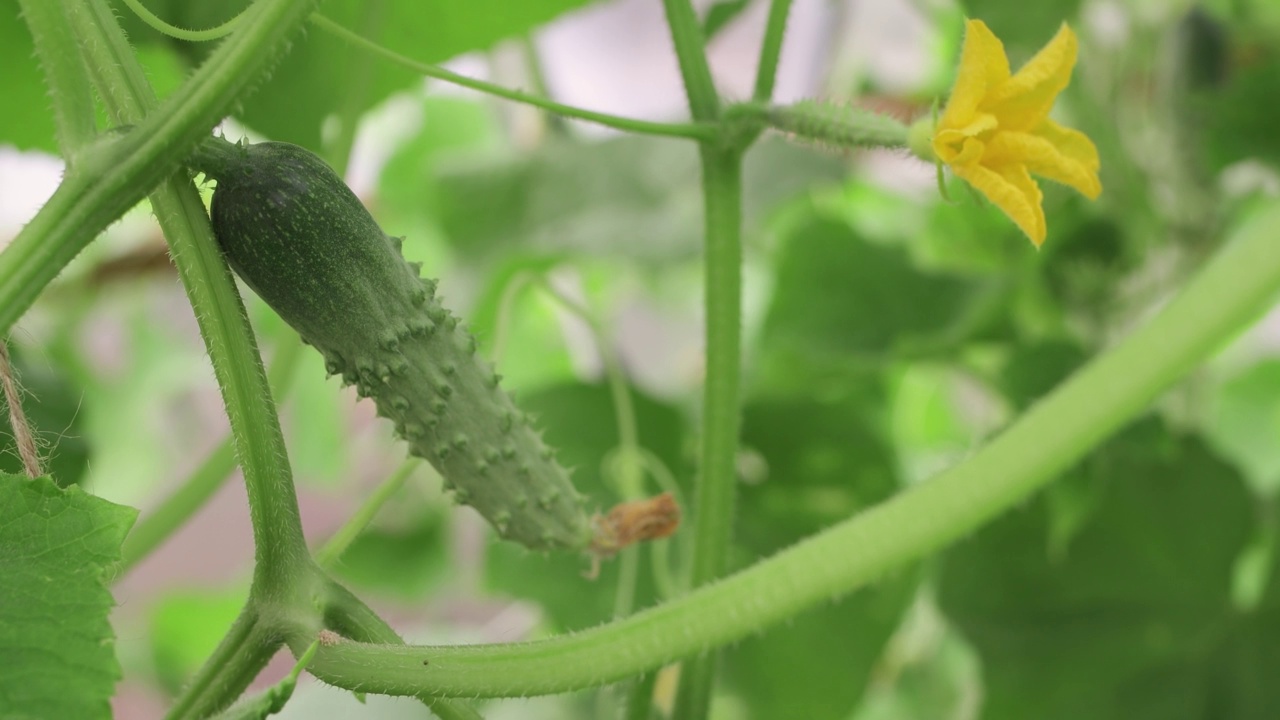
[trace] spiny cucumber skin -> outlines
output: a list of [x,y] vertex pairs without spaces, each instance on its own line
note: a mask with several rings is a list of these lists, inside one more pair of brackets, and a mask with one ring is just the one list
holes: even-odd
[[284,143],[260,143],[224,149],[202,169],[217,179],[211,213],[216,236],[235,272],[310,344],[324,354],[327,370],[375,401],[380,415],[391,420],[413,454],[435,465],[460,502],[474,506],[504,537],[536,550],[582,549],[590,543],[591,531],[583,500],[529,421],[500,387],[493,369],[477,355],[475,340],[435,297],[435,281],[425,280],[400,256],[399,241],[386,235],[347,186],[325,163],[305,149]]

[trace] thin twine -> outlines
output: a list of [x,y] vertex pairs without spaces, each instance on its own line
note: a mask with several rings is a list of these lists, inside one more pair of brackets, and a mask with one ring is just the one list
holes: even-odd
[[13,372],[6,344],[0,341],[0,384],[3,388],[4,397],[9,409],[9,417],[19,454],[27,474],[33,478],[43,475],[40,459],[35,440],[21,404],[21,389]]

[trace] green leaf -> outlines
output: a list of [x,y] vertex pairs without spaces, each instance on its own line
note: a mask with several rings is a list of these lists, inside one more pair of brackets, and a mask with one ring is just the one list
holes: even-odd
[[1230,72],[1225,85],[1193,96],[1189,102],[1191,111],[1204,119],[1205,151],[1210,167],[1217,171],[1228,165],[1245,159],[1258,159],[1275,166],[1280,166],[1280,139],[1275,132],[1272,113],[1258,112],[1280,93],[1280,47],[1253,45],[1234,52],[1238,56],[1252,56],[1247,63],[1239,63]]
[[[1213,688],[1218,662],[1212,655],[1229,636],[1238,617],[1231,598],[1233,567],[1252,534],[1255,512],[1241,477],[1195,438],[1174,436],[1156,421],[1145,421],[1104,446],[1063,482],[1082,486],[1083,495],[1095,494],[1092,510],[1066,543],[1054,543],[1051,504],[1043,497],[998,519],[945,555],[939,590],[940,605],[981,654],[986,684],[983,720],[1034,718],[1039,720],[1144,718],[1275,717],[1213,712],[1214,703],[1236,704],[1238,689]],[[1269,665],[1240,665],[1232,684],[1272,687]],[[1264,693],[1275,708],[1274,689]]]
[[1066,340],[1042,340],[1017,346],[996,378],[997,385],[1016,410],[1025,410],[1056,387],[1087,360],[1086,353],[1076,344]]
[[[736,524],[737,558],[742,566],[771,554],[892,495],[898,486],[893,455],[885,443],[868,428],[860,403],[788,400],[756,402],[745,407],[743,442],[760,453],[769,468],[765,481],[742,486]],[[797,617],[785,624],[751,637],[726,653],[726,680],[752,710],[752,717],[767,718],[845,719],[857,705],[886,642],[897,627],[916,590],[917,574],[913,569],[891,575],[873,587]]]
[[[374,56],[316,28],[309,28],[305,36],[294,43],[290,52],[269,77],[244,103],[239,116],[248,126],[276,140],[288,141],[322,152],[321,128],[326,118],[352,109],[359,112],[374,106],[389,95],[420,83],[421,76]],[[567,11],[583,6],[590,0],[475,0],[465,3],[412,0],[334,0],[323,5],[322,14],[336,22],[399,53],[422,62],[437,63],[471,51],[487,49],[500,40],[525,33]],[[229,18],[248,3],[242,0],[229,3],[174,3],[166,20],[189,27],[212,27]],[[178,44],[194,63],[211,53],[213,44]]]
[[[483,157],[468,165],[455,161],[437,177],[440,222],[460,254],[477,259],[499,258],[515,249],[549,255],[618,256],[653,265],[692,259],[701,252],[702,235],[700,174],[695,146],[653,137],[623,137],[595,143],[549,142],[531,154],[511,160]],[[839,160],[776,139],[760,143],[746,158],[744,173],[744,230],[750,234],[779,203],[808,190],[814,183],[839,179],[845,173]]]
[[114,634],[107,618],[115,603],[104,581],[111,567],[120,560],[120,545],[136,517],[136,510],[94,497],[75,487],[61,489],[48,476],[34,479],[0,473],[0,616],[0,644],[4,657],[0,674],[0,708],[5,717],[56,718],[110,718],[109,700],[122,673],[113,651]]
[[[578,630],[612,619],[619,562],[606,560],[597,579],[589,580],[582,575],[590,568],[582,557],[562,554],[534,555],[509,542],[490,545],[486,567],[487,584],[492,591],[539,602],[555,630]],[[619,439],[611,397],[605,385],[564,384],[517,398],[522,409],[533,413],[546,430],[545,437],[562,463],[573,469],[574,486],[589,497],[588,506],[604,510],[620,500],[612,488],[605,487],[601,465],[608,453],[618,447]],[[684,424],[681,415],[672,407],[632,390],[640,445],[660,458],[678,479],[688,476],[683,463]],[[648,568],[649,548],[643,548],[637,608],[653,603],[655,595]]]
[[439,203],[436,179],[439,167],[452,161],[466,162],[468,158],[504,150],[502,129],[491,105],[473,99],[445,96],[428,96],[423,100],[421,125],[416,134],[396,149],[383,167],[379,177],[378,192],[379,216],[392,218],[387,225],[395,224],[395,218],[421,218]]
[[980,281],[949,274],[931,273],[916,268],[903,248],[868,241],[844,222],[815,216],[793,226],[777,260],[774,296],[766,317],[764,330],[765,344],[875,362],[893,354],[931,354],[951,349],[986,327],[1003,311],[1003,290],[1000,281]]

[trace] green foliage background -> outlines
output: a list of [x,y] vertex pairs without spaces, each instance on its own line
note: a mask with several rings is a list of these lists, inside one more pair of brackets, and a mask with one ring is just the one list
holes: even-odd
[[[1270,108],[1280,88],[1280,15],[1267,0],[1170,4],[1141,0],[1113,3],[1119,19],[1089,15],[1090,2],[915,3],[936,36],[932,65],[951,68],[961,16],[984,18],[1019,62],[1068,20],[1083,36],[1079,68],[1061,108],[1102,150],[1104,195],[1095,205],[1048,188],[1049,241],[1037,254],[1001,215],[952,186],[957,203],[888,189],[873,179],[864,155],[836,155],[769,137],[748,156],[744,194],[748,354],[734,563],[741,568],[948,468],[1157,307],[1209,255],[1258,194],[1275,192],[1280,151]],[[1268,720],[1280,716],[1280,687],[1269,679],[1280,656],[1280,580],[1274,497],[1280,485],[1280,366],[1273,337],[1246,335],[1045,492],[945,552],[728,649],[716,718],[903,719],[1220,718]],[[547,275],[598,314],[629,375],[640,444],[686,495],[696,468],[698,346],[688,318],[698,305],[701,219],[696,149],[678,141],[640,137],[589,138],[572,125],[545,123],[535,143],[519,142],[494,101],[421,92],[421,80],[320,33],[310,33],[234,116],[252,132],[342,158],[359,119],[391,99],[421,110],[421,121],[393,150],[367,203],[412,259],[425,261],[483,341],[597,507],[619,502],[616,411],[584,326],[528,278]],[[241,580],[195,591],[162,583],[116,616],[133,649],[113,656],[108,593],[132,512],[97,496],[149,509],[222,429],[185,405],[213,388],[189,321],[158,309],[174,300],[170,270],[107,272],[156,244],[141,220],[114,228],[65,275],[32,315],[35,341],[16,343],[31,416],[50,449],[52,482],[18,478],[3,419],[0,423],[0,648],[29,647],[32,656],[0,652],[0,704],[45,717],[103,716],[122,664],[125,687],[163,699],[180,689],[226,629],[244,593]],[[533,636],[592,627],[615,615],[619,562],[589,581],[579,558],[543,557],[475,537],[478,526],[420,473],[341,559],[337,575],[435,640],[516,639],[482,629],[505,608],[526,612]],[[284,406],[293,464],[312,507],[346,510],[403,452],[308,355]],[[414,59],[435,63],[527,34],[584,1],[455,2],[328,2],[328,16]],[[31,152],[55,149],[46,92],[14,0],[0,0],[0,144]],[[210,48],[162,39],[121,6],[119,11],[161,94]],[[679,593],[685,548],[680,536],[642,551],[635,604],[645,607]],[[586,695],[489,708],[499,718],[544,706],[557,717],[598,717],[611,696]],[[213,26],[243,6],[150,1],[155,13],[187,28]],[[838,95],[892,101],[921,114],[949,78],[890,96],[869,77]],[[702,23],[713,37],[761,2],[715,2]],[[108,364],[87,349],[94,327],[109,327],[128,348]],[[290,332],[254,299],[249,310],[269,351]],[[31,679],[47,675],[77,679],[56,689]],[[246,520],[221,529],[247,543]]]

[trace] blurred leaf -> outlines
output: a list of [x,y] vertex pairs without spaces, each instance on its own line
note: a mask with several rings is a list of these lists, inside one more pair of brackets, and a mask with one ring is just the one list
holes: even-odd
[[1254,47],[1251,54],[1253,58],[1233,69],[1228,83],[1218,92],[1201,96],[1199,110],[1207,124],[1204,140],[1208,162],[1212,169],[1219,170],[1237,161],[1255,158],[1271,165],[1280,165],[1280,138],[1272,131],[1274,116],[1267,110],[1269,102],[1280,92],[1280,51],[1266,47]]
[[[493,357],[507,389],[518,392],[574,380],[574,368],[566,337],[561,326],[562,306],[543,291],[529,282],[553,269],[557,259],[513,253],[485,274],[487,283],[472,312],[473,321],[469,326],[480,340],[486,354]],[[508,298],[515,282],[522,285],[515,295]],[[501,357],[496,356],[500,342]]]
[[955,203],[934,202],[928,209],[924,229],[919,235],[915,253],[933,267],[972,274],[1016,271],[1028,264],[1030,246],[1025,238],[993,204],[973,201],[960,183],[952,181],[948,186],[953,198],[961,198]]
[[1042,260],[1043,273],[1047,286],[1057,301],[1067,308],[1079,308],[1101,312],[1112,310],[1118,283],[1137,265],[1141,250],[1132,246],[1119,225],[1111,219],[1081,217],[1069,210],[1079,210],[1080,201],[1072,201],[1062,208],[1066,212],[1060,213],[1059,236],[1051,245],[1047,245]]
[[700,229],[696,150],[681,144],[646,138],[625,138],[590,144],[551,142],[530,156],[444,171],[440,179],[440,217],[449,239],[460,252],[472,256],[491,256],[517,248],[545,253],[623,254],[652,262],[658,259],[689,257],[696,249]]
[[[947,553],[940,580],[940,605],[981,653],[986,683],[984,720],[1036,717],[1040,720],[1131,718],[1275,717],[1214,712],[1212,678],[1219,663],[1211,656],[1235,618],[1230,591],[1234,564],[1250,538],[1255,509],[1239,476],[1194,438],[1173,436],[1156,421],[1142,422],[1102,448],[1064,482],[1098,485],[1096,505],[1066,546],[1053,553],[1049,503],[1042,497],[1001,517]],[[1269,682],[1269,666],[1239,667],[1239,683]],[[1217,702],[1233,703],[1236,699],[1223,696]]]
[[[153,291],[151,287],[128,296],[98,300],[102,315],[90,316],[89,323],[103,317],[109,335],[122,344],[121,358],[113,362],[87,365],[85,377],[85,399],[82,412],[86,436],[93,439],[92,485],[96,493],[143,503],[160,479],[173,474],[186,460],[187,447],[183,435],[200,426],[192,393],[215,385],[207,359],[199,345],[177,340],[173,326],[155,304],[157,297],[163,302],[172,302],[178,297],[163,291],[149,297],[136,293]],[[174,443],[157,443],[157,438],[180,438]],[[112,316],[108,308],[125,317]]]
[[[499,543],[489,546],[486,568],[487,585],[493,591],[539,602],[555,629],[572,631],[611,620],[614,606],[619,562],[605,561],[598,579],[588,580],[582,574],[589,568],[581,556],[564,554],[535,555],[511,543]],[[520,407],[534,414],[562,464],[572,468],[575,488],[589,496],[589,506],[604,510],[620,500],[613,489],[604,487],[601,465],[607,453],[616,448],[619,442],[612,400],[606,385],[565,384],[517,398]],[[660,458],[677,478],[687,477],[682,458],[684,438],[683,418],[674,408],[632,390],[640,445]],[[648,547],[643,550],[636,607],[652,604],[655,596],[648,569]]]
[[1086,362],[1087,356],[1077,344],[1066,340],[1040,340],[1020,345],[1015,348],[997,377],[996,384],[1015,409],[1025,410],[1051,391]]
[[[354,47],[324,31],[310,27],[266,80],[245,102],[238,116],[251,128],[273,139],[291,142],[322,152],[321,127],[326,117],[352,109],[363,112],[391,94],[421,82],[421,76]],[[335,0],[324,4],[324,16],[386,47],[421,62],[438,63],[471,51],[487,49],[502,39],[522,34],[569,10],[588,4],[588,0],[526,0],[514,3],[503,0],[477,0],[465,3],[409,0]],[[151,8],[174,25],[199,28],[212,27],[228,19],[247,5],[247,0],[223,3],[190,3],[169,1],[169,8]],[[172,43],[194,63],[206,57],[217,44]]]
[[[594,143],[551,142],[525,157],[467,165],[453,164],[439,175],[439,218],[449,238],[462,255],[482,259],[500,257],[516,248],[538,253],[619,256],[654,265],[689,259],[701,252],[702,235],[700,174],[696,148],[686,143],[651,137],[625,137]],[[844,175],[843,165],[833,158],[774,139],[760,143],[746,158],[744,173],[744,232],[751,233],[778,204],[824,181],[835,181]]]
[[210,655],[225,635],[244,606],[248,588],[185,590],[171,593],[158,601],[151,613],[150,642],[157,678],[167,692],[176,695]]
[[906,483],[914,483],[953,465],[971,452],[979,436],[979,431],[964,414],[958,394],[962,378],[950,366],[932,363],[912,363],[894,375],[889,410],[889,427]]
[[136,510],[102,500],[75,487],[61,489],[47,476],[35,479],[0,473],[0,584],[0,648],[4,648],[3,670],[0,674],[0,713],[9,718],[105,718],[111,715],[109,700],[122,673],[114,652],[114,635],[107,616],[115,604],[105,582],[107,573],[120,559],[120,545],[136,517]]
[[979,281],[954,275],[924,272],[915,267],[904,249],[866,241],[844,222],[814,217],[793,227],[776,263],[777,275],[773,300],[765,319],[764,342],[806,349],[811,352],[855,357],[864,361],[877,361],[890,354],[929,354],[951,349],[992,323],[1002,310],[1004,288],[1000,281]]
[[[88,463],[90,448],[83,435],[84,428],[80,419],[82,393],[70,376],[47,364],[34,366],[11,347],[13,367],[25,392],[22,403],[30,428],[34,431],[46,471],[60,487],[65,487],[79,483],[83,477]],[[18,455],[7,407],[0,399],[0,473],[23,473],[22,463]]]
[[503,137],[502,130],[490,106],[478,101],[462,98],[442,96],[429,96],[423,99],[422,125],[415,135],[396,149],[383,167],[379,178],[378,193],[380,218],[384,210],[395,216],[419,217],[428,214],[431,208],[438,204],[435,178],[439,164],[502,150]]
[[20,14],[16,0],[0,0],[0,65],[4,70],[0,84],[4,99],[4,110],[0,114],[0,145],[11,144],[22,150],[41,150],[52,153],[57,152],[51,101],[44,84],[44,76],[36,57],[31,36]]
[[1209,442],[1218,450],[1238,464],[1256,491],[1271,494],[1280,488],[1280,360],[1268,360],[1259,363],[1223,383],[1212,400],[1203,430]]
[[[743,442],[760,453],[768,465],[768,478],[759,484],[742,486],[735,528],[739,564],[746,566],[889,497],[897,489],[893,456],[886,444],[866,427],[862,407],[856,403],[791,400],[756,402],[744,409]],[[785,625],[769,629],[740,643],[725,655],[726,681],[744,698],[753,718],[847,718],[861,698],[874,666],[916,592],[917,577],[913,569],[891,575],[876,586],[794,618]]]
[[449,524],[450,508],[444,500],[413,502],[407,492],[401,498],[383,508],[378,520],[361,534],[344,552],[335,568],[336,574],[342,579],[359,588],[366,588],[409,600],[420,600],[448,574]]
[[1075,24],[1082,0],[1047,0],[1031,3],[1014,0],[960,0],[968,17],[984,21],[1008,49],[1012,67],[1015,71],[1050,40],[1064,22]]
[[1215,171],[1240,160],[1255,159],[1280,167],[1280,139],[1274,131],[1274,116],[1269,110],[1271,101],[1280,93],[1280,46],[1252,42],[1236,37],[1230,54],[1235,61],[1226,74],[1226,81],[1197,92],[1192,91],[1186,101],[1185,111],[1204,124],[1203,142],[1205,155],[1210,168]]

